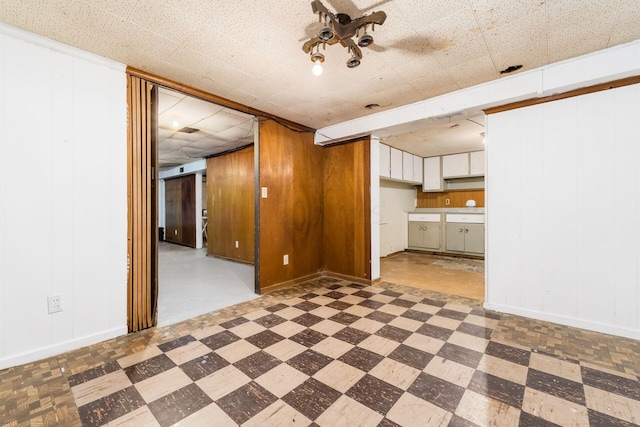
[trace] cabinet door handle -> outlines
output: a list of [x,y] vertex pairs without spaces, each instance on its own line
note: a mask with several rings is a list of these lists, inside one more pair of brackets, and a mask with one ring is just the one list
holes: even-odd
[[469,230],[465,228],[465,233],[468,233]]
[[459,232],[461,232],[462,234],[463,230],[462,227],[461,229],[460,227]]

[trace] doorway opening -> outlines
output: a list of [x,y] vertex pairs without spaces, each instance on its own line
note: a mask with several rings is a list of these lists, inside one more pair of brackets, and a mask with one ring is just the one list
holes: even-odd
[[[158,326],[164,326],[255,298],[254,239],[254,211],[252,206],[254,174],[253,148],[257,123],[253,116],[164,87],[159,87],[157,116],[158,189]],[[234,225],[240,217],[245,219],[242,228]],[[238,159],[243,159],[244,168],[237,169]],[[232,194],[242,187],[242,195]]]
[[484,141],[484,114],[452,121],[449,116],[421,124],[421,128],[380,137],[380,209],[380,276],[383,281],[484,301],[485,291],[484,254],[485,250],[484,211],[485,206]]

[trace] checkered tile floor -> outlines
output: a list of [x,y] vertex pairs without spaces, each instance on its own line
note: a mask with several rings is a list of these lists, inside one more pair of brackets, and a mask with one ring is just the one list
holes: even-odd
[[69,383],[84,426],[112,425],[249,426],[417,426],[519,426],[628,426],[640,424],[640,391],[639,378],[492,340],[491,336],[500,319],[499,315],[474,308],[347,282],[341,282],[234,319],[146,349],[113,362],[69,377]]

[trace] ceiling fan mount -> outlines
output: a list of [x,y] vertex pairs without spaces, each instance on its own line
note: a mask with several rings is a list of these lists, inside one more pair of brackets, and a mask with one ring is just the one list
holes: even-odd
[[350,16],[348,14],[342,13],[336,13],[335,15],[338,21],[341,25],[346,25],[350,23],[352,21]]
[[[311,3],[313,12],[319,16],[319,22],[324,24],[318,34],[305,42],[302,48],[305,53],[309,54],[314,65],[314,74],[318,75],[322,72],[320,63],[325,59],[319,60],[319,49],[322,44],[323,49],[328,45],[339,43],[348,50],[351,55],[347,62],[347,67],[352,68],[359,66],[362,56],[360,46],[364,48],[373,45],[373,36],[366,32],[369,25],[374,32],[375,25],[382,25],[386,19],[386,13],[382,11],[375,12],[353,19],[347,13],[334,13],[329,10],[318,0],[313,0]],[[364,29],[364,34],[358,38],[360,29]]]

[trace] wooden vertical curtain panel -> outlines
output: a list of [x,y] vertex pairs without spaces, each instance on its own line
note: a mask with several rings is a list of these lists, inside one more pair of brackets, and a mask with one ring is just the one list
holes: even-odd
[[152,84],[135,76],[128,75],[128,94],[127,98],[129,110],[128,131],[128,258],[129,264],[128,287],[128,328],[130,333],[154,326],[157,322],[157,267],[155,261],[156,232],[155,213],[153,209],[155,185],[154,179],[155,157],[153,149],[152,132],[153,113],[152,108]]

